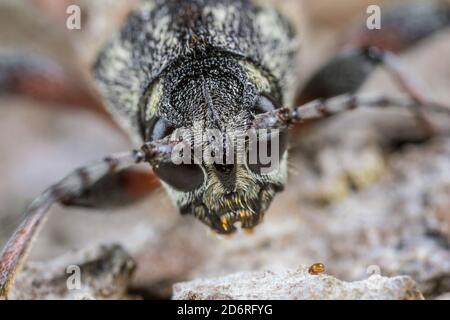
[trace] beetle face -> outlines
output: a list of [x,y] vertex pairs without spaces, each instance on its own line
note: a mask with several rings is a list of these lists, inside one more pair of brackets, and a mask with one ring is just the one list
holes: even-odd
[[[283,177],[285,174],[281,173],[286,167],[280,167],[280,171],[271,176],[264,176],[253,173],[246,165],[238,165],[228,169],[227,167],[222,168],[214,165],[206,168],[206,176],[205,183],[199,188],[191,193],[180,193],[172,189],[171,194],[178,202],[182,214],[192,214],[218,233],[223,234],[231,233],[236,231],[236,223],[240,223],[242,229],[251,229],[261,222],[265,213],[274,197],[276,193],[282,189],[284,185]],[[228,188],[223,183],[223,175],[229,175],[227,179],[235,179],[235,184],[234,188]],[[230,169],[230,173],[226,172]]]
[[[237,137],[233,140],[227,136],[228,141],[233,141],[221,150],[211,146],[210,139],[206,138],[199,146],[188,144],[188,151],[189,155],[202,154],[195,161],[184,163],[165,162],[154,168],[154,172],[161,178],[166,189],[182,214],[192,214],[215,231],[222,234],[235,232],[236,228],[235,223],[239,222],[244,229],[251,229],[261,222],[275,194],[283,189],[287,173],[286,132],[270,132],[263,135],[252,135],[253,141],[247,136],[242,141],[242,149],[238,146],[233,149],[235,153],[228,152],[228,147],[237,145]],[[264,156],[268,156],[269,162],[263,162],[258,152],[265,148]],[[221,154],[220,158],[213,158],[208,154],[212,149],[214,154]],[[198,137],[198,133],[192,136]],[[238,154],[243,150],[244,154]],[[227,153],[233,156],[227,157]],[[187,146],[180,143],[180,146]],[[155,128],[155,132],[160,129]],[[244,156],[242,161],[240,156]]]
[[185,164],[177,165],[172,163],[154,170],[160,176],[169,194],[179,208],[182,214],[192,214],[219,234],[226,234],[236,231],[236,224],[239,223],[243,229],[251,229],[261,222],[275,194],[283,189],[287,174],[286,153],[284,153],[280,163],[269,171],[265,172],[260,164],[251,165],[247,163],[227,164],[207,163],[197,164]]
[[[189,161],[182,163],[164,163],[153,169],[159,177],[173,201],[179,208],[182,214],[192,214],[218,233],[230,233],[236,230],[235,223],[240,223],[242,228],[249,229],[257,225],[262,219],[276,192],[282,190],[287,176],[286,151],[287,132],[254,132],[250,135],[252,121],[257,114],[273,111],[280,106],[275,97],[280,98],[271,80],[255,67],[232,58],[220,57],[206,58],[182,63],[180,67],[169,72],[159,84],[160,89],[151,88],[151,92],[159,92],[158,102],[150,94],[144,125],[144,140],[151,141],[161,139],[171,134],[190,142]],[[157,110],[148,116],[148,109]],[[260,152],[266,157],[264,162]],[[215,154],[212,160],[210,154]]]

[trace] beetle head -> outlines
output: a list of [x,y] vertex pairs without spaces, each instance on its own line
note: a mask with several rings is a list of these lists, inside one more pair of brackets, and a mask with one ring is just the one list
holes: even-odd
[[160,177],[171,198],[183,214],[192,214],[220,234],[235,232],[236,228],[235,224],[240,223],[242,228],[249,229],[261,222],[275,194],[284,187],[287,174],[286,132],[257,132],[252,130],[252,121],[257,114],[273,111],[281,104],[280,97],[271,78],[255,66],[237,59],[213,56],[181,63],[150,89],[146,108],[144,108],[142,133],[146,141],[154,141],[172,135],[174,140],[182,138],[183,142],[178,150],[180,158],[169,163],[162,163],[153,170]]

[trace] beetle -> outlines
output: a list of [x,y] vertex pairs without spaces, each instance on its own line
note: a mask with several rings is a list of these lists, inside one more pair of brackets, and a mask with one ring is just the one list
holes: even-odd
[[[409,108],[417,113],[419,122],[432,134],[441,133],[428,118],[425,111],[448,112],[446,108],[435,103],[418,87],[395,54],[385,50],[376,33],[357,37],[353,47],[342,51],[315,74],[298,93],[295,86],[299,41],[291,23],[273,7],[250,0],[225,0],[153,1],[145,0],[130,15],[120,30],[101,51],[93,69],[98,88],[106,102],[99,112],[112,116],[116,124],[130,135],[138,149],[106,157],[102,160],[78,169],[45,191],[30,204],[24,220],[6,245],[0,260],[0,297],[7,297],[16,275],[26,258],[32,242],[46,219],[51,205],[58,202],[70,206],[103,207],[101,192],[123,190],[130,187],[117,177],[129,174],[128,168],[138,163],[147,162],[162,182],[171,199],[182,214],[191,214],[219,234],[235,233],[238,222],[243,229],[251,230],[261,222],[275,195],[283,190],[287,177],[287,129],[306,122],[322,119],[363,106],[376,108],[393,106]],[[193,163],[175,163],[173,153],[179,145],[195,152],[192,139],[181,138],[174,133],[194,128],[199,122],[201,131],[212,129],[223,133],[227,127],[233,131],[264,130],[276,133],[265,136],[257,134],[256,143],[274,144],[279,163],[274,170],[264,172],[265,164],[259,159],[255,162],[207,162],[202,159]],[[409,14],[422,17],[418,23],[414,17],[402,27],[395,29],[402,47],[406,47],[450,23],[449,7],[426,6]],[[372,72],[381,64],[386,67],[411,98],[406,100],[379,96],[359,96],[356,92]],[[4,82],[14,90],[28,69],[39,70],[40,61],[27,65],[22,59],[14,59],[2,66]],[[406,37],[405,30],[410,29],[408,23],[416,23],[417,36]],[[397,24],[398,14],[386,18],[386,27]],[[203,150],[212,145],[211,140],[203,139],[198,147]],[[226,154],[228,146],[220,140],[218,151]],[[246,155],[251,148],[246,139],[242,151]],[[137,199],[131,197],[120,201],[131,202]],[[300,105],[294,108],[294,99]],[[432,19],[438,23],[429,24]]]

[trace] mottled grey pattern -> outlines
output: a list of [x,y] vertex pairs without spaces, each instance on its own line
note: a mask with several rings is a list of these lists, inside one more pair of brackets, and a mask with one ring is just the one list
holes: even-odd
[[[139,135],[137,128],[157,112],[178,126],[188,124],[191,120],[200,119],[211,122],[211,113],[201,92],[201,82],[205,80],[212,97],[214,107],[222,121],[227,122],[244,109],[247,115],[256,95],[265,87],[280,103],[286,103],[293,74],[296,49],[296,42],[290,25],[272,8],[258,6],[250,1],[242,0],[233,1],[203,0],[179,1],[175,0],[143,1],[139,8],[131,15],[118,35],[103,50],[96,65],[96,75],[100,88],[113,112],[135,138]],[[139,123],[141,115],[143,123]]]
[[[174,0],[157,1],[146,1],[130,16],[121,31],[103,51],[96,66],[96,75],[102,91],[119,123],[129,130],[136,143],[161,138],[170,132],[153,134],[160,131],[155,123],[161,122],[167,124],[166,128],[197,128],[196,135],[206,128],[225,130],[247,130],[258,111],[256,101],[262,95],[268,95],[279,106],[288,104],[292,93],[291,84],[295,68],[296,41],[289,23],[272,8],[258,6],[250,1],[242,0],[231,1],[203,0],[178,1]],[[181,213],[193,215],[219,233],[230,233],[236,230],[233,223],[240,222],[242,227],[250,229],[260,223],[276,192],[282,190],[287,176],[287,154],[283,153],[278,168],[266,174],[254,171],[247,165],[235,165],[227,168],[204,163],[195,170],[195,177],[203,174],[203,182],[193,190],[185,188],[189,179],[194,179],[192,171],[170,164],[154,167],[154,171],[163,181],[167,191]],[[184,178],[181,184],[172,178]],[[205,139],[202,143],[206,146],[209,142]]]

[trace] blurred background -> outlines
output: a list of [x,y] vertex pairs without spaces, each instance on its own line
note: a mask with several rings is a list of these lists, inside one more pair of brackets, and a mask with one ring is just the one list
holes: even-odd
[[[276,198],[263,223],[252,235],[242,234],[224,238],[209,234],[205,227],[190,217],[181,217],[160,188],[147,199],[134,206],[114,211],[91,211],[54,206],[50,219],[32,250],[31,260],[44,261],[72,250],[113,242],[122,244],[134,257],[138,265],[132,289],[148,298],[170,298],[172,283],[184,280],[224,275],[237,271],[291,268],[323,261],[329,273],[344,280],[366,279],[375,265],[382,275],[409,274],[416,280],[427,298],[450,298],[450,138],[441,137],[428,140],[403,138],[400,144],[397,136],[414,137],[417,125],[413,116],[402,110],[372,111],[364,110],[337,117],[292,135],[290,181],[285,191]],[[4,244],[22,218],[21,213],[36,195],[76,167],[111,153],[131,149],[130,141],[107,122],[86,109],[13,96],[0,95],[0,247]],[[90,92],[89,70],[99,47],[119,25],[136,1],[0,0],[0,57],[33,53],[48,57],[64,68],[83,89]],[[413,1],[333,0],[273,0],[291,18],[301,32],[302,52],[299,58],[299,85],[328,58],[335,54],[346,33],[365,22],[367,6],[372,4],[389,5]],[[425,82],[428,94],[441,103],[450,105],[450,32],[447,28],[401,54],[403,62]],[[396,95],[402,94],[384,71],[378,70],[361,90]],[[67,6],[75,3],[82,7],[82,29],[69,31],[65,28]]]

